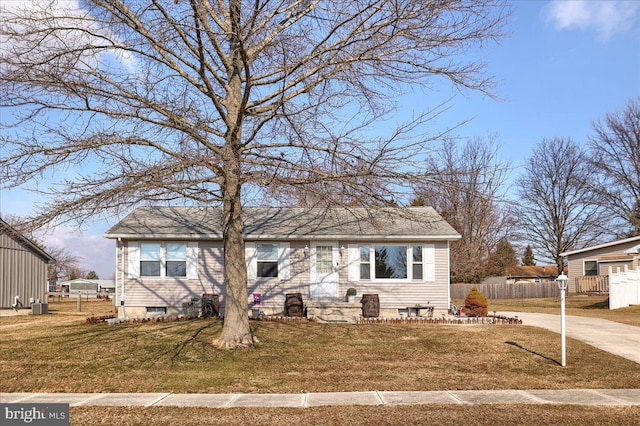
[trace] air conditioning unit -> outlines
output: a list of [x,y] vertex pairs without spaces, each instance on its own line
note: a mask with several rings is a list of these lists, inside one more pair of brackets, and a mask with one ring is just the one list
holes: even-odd
[[37,315],[48,314],[48,304],[39,303],[35,303],[31,305],[33,315]]

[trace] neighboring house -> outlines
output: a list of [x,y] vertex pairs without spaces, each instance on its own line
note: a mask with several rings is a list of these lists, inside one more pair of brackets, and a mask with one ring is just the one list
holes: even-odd
[[[398,310],[419,304],[432,306],[445,312],[449,307],[449,241],[459,239],[460,235],[430,207],[418,207],[373,209],[353,208],[309,209],[280,207],[244,207],[243,211],[245,247],[248,279],[248,304],[258,298],[260,310],[267,314],[282,314],[287,293],[301,293],[304,303],[311,301],[344,301],[347,289],[354,286],[359,294],[378,294],[381,315],[398,314]],[[179,314],[183,304],[206,294],[219,294],[221,313],[224,313],[225,293],[222,230],[222,209],[211,207],[141,207],[106,232],[105,237],[117,240],[116,305],[121,307],[120,316],[142,317],[152,314]]]
[[486,277],[482,282],[482,284],[491,284],[495,285],[500,284],[537,283],[554,282],[557,277],[557,265],[532,265],[530,266],[516,266],[506,268],[505,275],[501,276]]
[[115,293],[115,280],[111,279],[100,279],[96,280],[98,283],[98,292],[103,293]]
[[10,308],[15,302],[17,295],[24,307],[29,307],[31,301],[40,301],[46,303],[46,293],[48,289],[48,276],[47,265],[55,260],[34,242],[23,235],[0,218],[0,308]]
[[556,281],[558,274],[556,265],[531,265],[527,266],[517,266],[506,268],[506,283],[539,283]]
[[90,293],[115,292],[115,280],[86,279],[82,278],[61,282],[60,287],[63,292],[75,293],[79,292],[84,293]]
[[569,292],[579,293],[590,292],[605,292],[609,290],[608,275],[609,267],[622,269],[626,265],[630,268],[640,267],[640,236],[638,236],[577,250],[561,253],[561,256],[566,257],[568,264]]

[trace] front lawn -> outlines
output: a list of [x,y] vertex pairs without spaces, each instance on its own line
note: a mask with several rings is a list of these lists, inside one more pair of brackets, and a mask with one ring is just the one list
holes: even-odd
[[43,316],[3,317],[0,321],[0,392],[124,392],[289,393],[378,390],[507,389],[640,388],[640,365],[571,339],[568,340],[569,367],[559,367],[560,343],[558,335],[545,330],[519,325],[450,326],[422,325],[343,325],[308,322],[252,322],[252,328],[259,341],[256,348],[226,352],[215,349],[210,342],[221,330],[221,321],[197,320],[175,322],[107,325],[87,323],[84,317],[76,314],[57,313]]

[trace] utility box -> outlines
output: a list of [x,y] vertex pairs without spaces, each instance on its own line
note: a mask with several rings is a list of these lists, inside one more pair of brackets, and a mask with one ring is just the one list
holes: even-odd
[[37,315],[48,314],[48,304],[46,303],[35,303],[31,305],[33,315]]

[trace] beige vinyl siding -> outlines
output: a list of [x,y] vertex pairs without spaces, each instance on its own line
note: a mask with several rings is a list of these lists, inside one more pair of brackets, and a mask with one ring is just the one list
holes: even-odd
[[47,278],[47,261],[33,251],[30,247],[7,234],[1,232],[0,237],[0,308],[10,308],[14,302],[16,294],[20,297],[20,301],[28,308],[30,299],[39,300],[46,304]]
[[[357,289],[358,298],[365,294],[378,294],[381,308],[406,308],[419,304],[424,305],[428,303],[438,309],[446,310],[449,306],[449,256],[448,243],[444,241],[422,241],[424,242],[401,243],[405,245],[421,245],[434,244],[435,281],[349,281],[346,262],[341,269],[340,292],[343,296],[349,286]],[[349,242],[353,244],[376,244],[377,242],[364,243],[360,242]],[[348,247],[348,241],[341,245]]]
[[575,277],[583,276],[583,259],[576,259],[570,258],[567,264],[567,271],[569,279],[568,290],[569,293],[575,293],[576,291]]
[[[130,279],[127,272],[128,258],[126,252],[124,261],[125,269],[125,306],[142,307],[152,306],[165,307],[181,307],[182,303],[189,301],[192,296],[200,296],[205,293],[218,294],[221,312],[224,312],[225,298],[223,246],[222,241],[198,241],[198,280],[192,280],[173,278],[158,279],[154,278]],[[305,253],[305,247],[309,247],[309,242],[292,242],[290,246],[290,278],[284,281],[278,278],[260,278],[248,281],[248,303],[252,302],[254,293],[261,294],[262,301],[261,307],[284,308],[286,293],[302,293],[304,301],[309,301],[309,257]],[[118,255],[118,267],[122,266],[122,258]],[[119,296],[121,292],[120,283],[117,290]]]
[[[220,300],[220,308],[224,313],[225,294],[224,281],[223,246],[221,241],[198,241],[198,280],[174,278],[156,279],[157,278],[128,279],[128,270],[124,270],[125,284],[125,306],[139,306],[180,307],[183,302],[189,301],[192,296],[200,296],[205,293],[219,294]],[[338,261],[339,265],[339,298],[343,298],[348,288],[353,287],[357,289],[359,299],[364,294],[372,293],[379,294],[380,308],[404,308],[418,304],[426,305],[428,303],[438,309],[448,309],[449,301],[449,258],[448,243],[444,241],[429,241],[406,243],[402,245],[417,245],[434,244],[435,281],[364,281],[350,282],[348,271],[349,244],[367,244],[362,242],[338,241],[339,253]],[[254,293],[261,294],[261,308],[284,309],[286,293],[301,293],[305,303],[310,302],[310,257],[309,253],[310,241],[293,241],[289,243],[289,275],[287,279],[275,278],[248,279],[248,305],[252,302]],[[126,254],[123,263],[122,256],[118,256],[118,267],[129,265]],[[122,291],[118,283],[118,295]],[[118,280],[122,279],[119,273]]]
[[[125,287],[124,296],[125,308],[129,306],[140,307],[181,307],[183,302],[189,302],[193,296],[200,297],[204,294],[219,294],[222,303],[224,292],[223,253],[222,242],[198,241],[198,279],[176,278],[148,278],[134,279],[128,278],[128,255],[125,249],[124,267]],[[121,275],[118,274],[118,305],[122,296]],[[122,257],[118,256],[118,267],[122,267]]]
[[632,266],[633,261],[632,257],[626,254],[625,251],[638,245],[638,241],[633,241],[623,244],[615,245],[587,251],[568,256],[568,262],[569,292],[575,292],[575,277],[581,277],[584,273],[584,262],[589,260],[598,261],[598,271],[599,275],[608,275],[608,267],[611,266],[615,269],[619,268],[623,269],[625,265]]
[[[261,307],[266,308],[284,309],[286,294],[291,293],[301,293],[304,303],[309,302],[310,276],[309,272],[310,258],[308,254],[309,241],[289,242],[290,255],[289,253],[289,275],[288,279],[274,278],[259,278],[248,281],[248,290],[249,302],[253,301],[253,293],[261,294]],[[276,240],[271,242],[278,243]],[[305,246],[307,250],[305,253]]]

